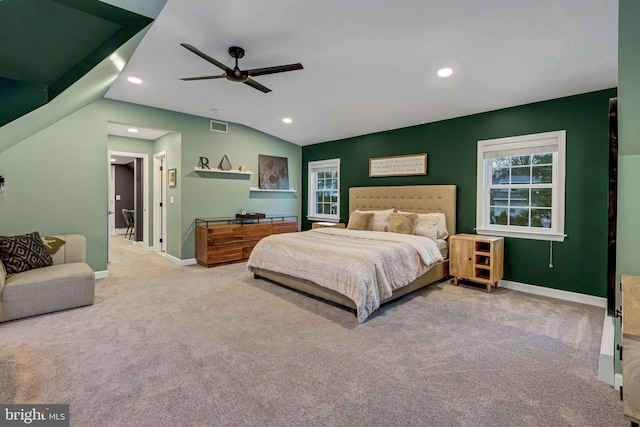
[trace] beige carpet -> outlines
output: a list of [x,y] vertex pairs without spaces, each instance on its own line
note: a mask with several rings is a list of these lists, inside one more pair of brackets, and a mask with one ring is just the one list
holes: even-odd
[[251,277],[244,263],[209,269],[197,266],[179,267],[157,254],[147,253],[120,237],[115,239],[109,278],[97,281],[95,305],[88,307],[0,324],[0,403],[70,403],[71,426],[558,426],[627,426],[617,391],[597,380],[597,362],[604,309],[500,289],[489,295],[480,288],[440,283],[379,309],[365,324],[359,324],[353,313]]

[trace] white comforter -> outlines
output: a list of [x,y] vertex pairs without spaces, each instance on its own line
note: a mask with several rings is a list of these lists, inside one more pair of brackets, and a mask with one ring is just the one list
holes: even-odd
[[328,228],[320,228],[304,232],[272,235],[259,241],[253,250],[248,261],[248,269],[260,268],[308,280],[346,296],[355,302],[359,322],[364,322],[370,314],[380,306],[380,301],[391,296],[393,291],[408,284],[430,269],[433,264],[443,259],[434,241],[425,237],[386,232],[363,231]]

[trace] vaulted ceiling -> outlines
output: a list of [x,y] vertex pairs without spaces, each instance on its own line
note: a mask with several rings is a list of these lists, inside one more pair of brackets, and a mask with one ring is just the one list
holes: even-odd
[[[514,106],[617,86],[617,0],[551,0],[525,1],[503,0],[399,0],[325,0],[321,1],[261,0],[169,0],[105,97],[246,125],[300,145],[311,144]],[[134,10],[163,0],[0,0],[0,108],[14,112],[21,100],[33,98],[35,104],[50,100],[151,19],[113,5]],[[246,85],[222,79],[181,81],[185,77],[222,74],[222,70],[179,44],[188,43],[227,66],[235,66],[228,52],[230,45],[245,48],[245,56],[238,61],[242,70],[300,62],[305,69],[254,77],[273,92],[264,93]],[[451,67],[454,73],[446,79],[435,74],[442,67]],[[126,80],[133,75],[143,81],[136,86]],[[283,123],[285,116],[293,122]]]
[[[347,0],[298,1],[290,0],[188,0],[169,0],[118,79],[107,93],[107,97],[246,125],[300,145],[327,141],[471,114],[617,86],[617,0],[481,0]],[[239,65],[243,70],[299,62],[305,69],[255,77],[255,81],[273,90],[265,94],[246,85],[221,79],[182,82],[179,78],[219,74],[223,71],[180,45],[187,42],[227,66],[235,66],[227,48],[240,45],[246,52]],[[442,79],[435,74],[442,67],[453,68],[452,76]],[[130,76],[139,77],[144,83],[135,86],[125,80]],[[293,119],[291,125],[281,122],[286,117]]]

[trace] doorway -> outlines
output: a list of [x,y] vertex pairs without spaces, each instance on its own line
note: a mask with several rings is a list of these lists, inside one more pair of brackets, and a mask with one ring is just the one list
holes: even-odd
[[133,240],[134,244],[140,244],[144,246],[145,250],[149,250],[149,184],[146,171],[148,170],[148,155],[146,154],[108,150],[108,161],[109,169],[108,184],[109,188],[108,193],[109,197],[108,204],[108,257],[107,261],[111,263],[111,238],[118,234],[116,226],[116,215],[122,215],[121,210],[118,210],[119,203],[123,198],[123,194],[116,194],[116,165],[131,165],[132,172],[133,190],[132,201],[134,213]]

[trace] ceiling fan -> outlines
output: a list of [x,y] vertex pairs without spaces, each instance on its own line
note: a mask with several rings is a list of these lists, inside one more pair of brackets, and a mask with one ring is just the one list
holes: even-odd
[[241,82],[265,93],[269,92],[272,90],[252,79],[252,77],[269,74],[298,70],[303,69],[303,67],[300,63],[285,65],[245,70],[240,70],[238,63],[238,59],[244,57],[245,51],[242,47],[233,46],[228,49],[229,55],[235,59],[235,66],[233,69],[227,66],[206,54],[189,44],[185,43],[181,43],[182,46],[209,62],[223,70],[224,74],[208,76],[181,78],[184,81],[200,80],[224,78],[234,82]]

